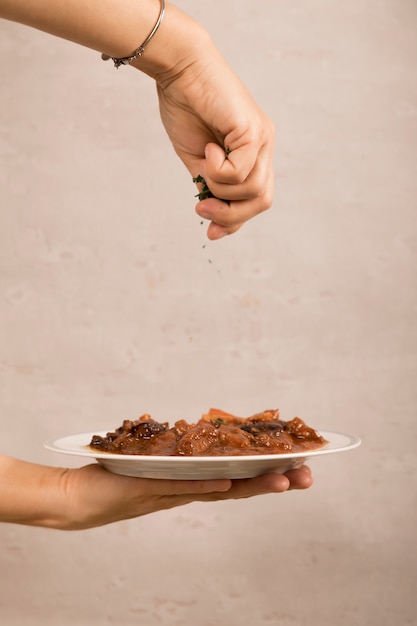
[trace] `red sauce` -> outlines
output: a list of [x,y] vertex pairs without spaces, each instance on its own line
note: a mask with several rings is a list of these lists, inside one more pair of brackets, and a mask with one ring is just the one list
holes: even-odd
[[113,432],[107,433],[105,437],[94,435],[90,443],[91,448],[105,452],[132,455],[186,456],[224,456],[277,454],[312,450],[322,447],[328,442],[314,429],[306,425],[304,421],[297,417],[285,422],[279,418],[279,410],[267,410],[248,418],[240,418],[220,410],[211,409],[197,423],[189,424],[184,420],[179,420],[170,428],[168,422],[159,423],[146,414],[134,421],[125,420],[122,425]]

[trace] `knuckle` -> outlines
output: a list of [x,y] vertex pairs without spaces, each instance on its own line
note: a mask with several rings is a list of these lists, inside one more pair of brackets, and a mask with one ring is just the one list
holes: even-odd
[[274,122],[273,124],[272,120],[268,119],[268,135],[273,141],[275,138],[276,132],[276,128]]
[[264,184],[259,183],[258,188],[254,189],[252,194],[252,198],[255,202],[260,212],[266,210],[272,206],[273,200],[273,185],[262,183]]
[[267,210],[272,206],[273,200],[273,196],[271,192],[267,191],[265,191],[257,196],[255,201],[256,205],[256,212],[257,214],[263,212]]
[[267,190],[263,195],[260,201],[261,212],[262,211],[268,210],[272,205],[273,201],[273,195],[272,190]]
[[275,139],[276,131],[275,125],[273,121],[268,117],[267,116],[264,122],[264,135],[266,143],[273,143]]
[[273,200],[264,198],[260,203],[259,206],[260,212],[263,212],[271,208],[272,204],[272,201]]

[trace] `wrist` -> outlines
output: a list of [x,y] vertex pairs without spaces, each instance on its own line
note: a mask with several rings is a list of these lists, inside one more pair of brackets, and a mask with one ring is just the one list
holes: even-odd
[[166,4],[164,18],[157,32],[143,54],[130,64],[153,78],[158,84],[164,88],[179,75],[206,56],[207,48],[213,45],[207,31],[195,20],[172,5]]
[[0,456],[0,521],[4,522],[54,528],[64,528],[66,524],[66,503],[65,490],[66,476],[69,470],[30,463],[5,456]]

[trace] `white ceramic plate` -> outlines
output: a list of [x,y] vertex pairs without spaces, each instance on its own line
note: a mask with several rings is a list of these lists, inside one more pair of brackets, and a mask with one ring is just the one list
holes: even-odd
[[232,479],[249,478],[270,472],[283,473],[291,469],[299,467],[308,460],[315,457],[351,450],[359,446],[361,442],[359,438],[355,436],[327,431],[319,432],[329,443],[321,449],[303,452],[268,455],[195,457],[128,455],[121,455],[110,453],[103,453],[91,449],[88,445],[93,435],[105,436],[107,433],[87,433],[68,436],[44,444],[49,451],[95,459],[108,470],[117,474],[138,477],[160,479],[172,479],[183,480],[228,478]]

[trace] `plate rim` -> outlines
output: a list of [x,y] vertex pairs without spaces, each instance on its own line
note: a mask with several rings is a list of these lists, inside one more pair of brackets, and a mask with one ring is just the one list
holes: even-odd
[[105,436],[109,431],[95,431],[88,433],[77,433],[45,441],[44,448],[55,453],[96,459],[129,462],[147,462],[172,463],[176,464],[183,463],[200,463],[207,462],[211,464],[222,463],[231,463],[279,459],[307,458],[352,450],[360,446],[362,442],[360,437],[342,432],[317,429],[320,435],[327,439],[331,445],[330,435],[346,438],[346,443],[338,447],[326,447],[305,451],[270,454],[246,455],[187,456],[145,455],[129,455],[96,451],[88,448],[88,443],[83,446],[79,445],[77,449],[60,447],[59,442],[82,437],[89,441],[93,435]]

